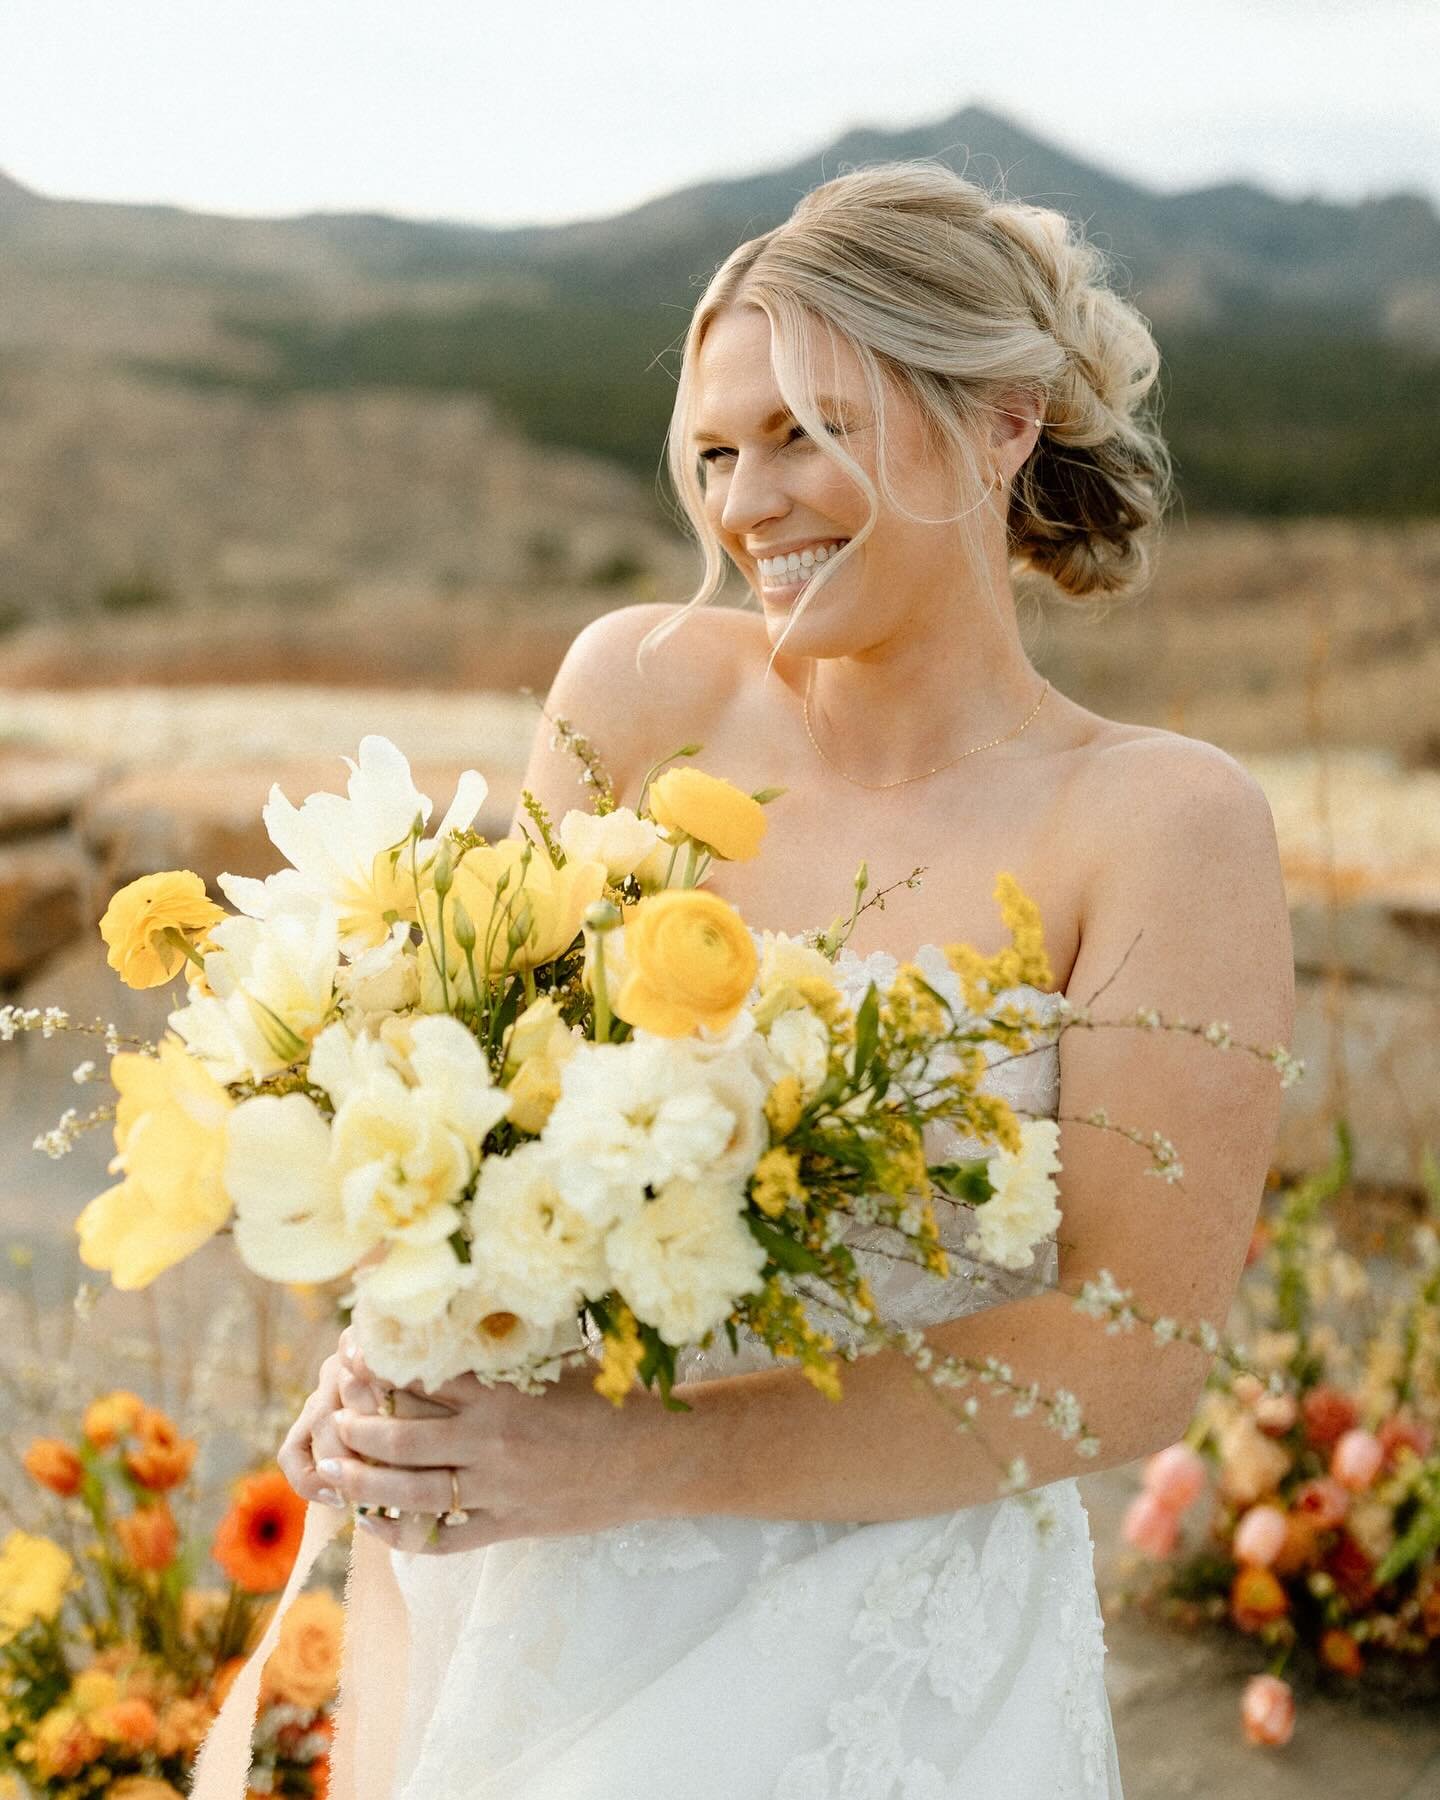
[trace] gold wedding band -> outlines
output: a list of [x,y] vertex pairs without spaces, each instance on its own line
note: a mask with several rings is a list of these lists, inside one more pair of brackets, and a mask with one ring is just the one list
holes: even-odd
[[441,1523],[447,1526],[459,1525],[468,1521],[469,1513],[462,1507],[459,1490],[458,1471],[452,1466],[449,1470],[452,1502],[450,1511],[442,1516]]

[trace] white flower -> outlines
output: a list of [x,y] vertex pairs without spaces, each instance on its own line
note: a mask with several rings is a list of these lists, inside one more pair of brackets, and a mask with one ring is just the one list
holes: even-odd
[[411,945],[410,924],[400,919],[385,940],[362,953],[349,963],[342,963],[336,973],[336,988],[344,1015],[353,1028],[376,1028],[384,1017],[408,1012],[418,1005],[420,990],[419,961]]
[[417,1382],[432,1390],[469,1371],[495,1378],[531,1376],[553,1379],[560,1371],[558,1363],[546,1368],[549,1359],[580,1342],[574,1318],[541,1328],[507,1308],[474,1264],[462,1264],[447,1244],[421,1250],[393,1247],[383,1262],[359,1272],[350,1297],[356,1334],[367,1363],[381,1379],[400,1385]]
[[615,1285],[640,1320],[653,1325],[666,1342],[677,1347],[699,1340],[728,1315],[738,1295],[759,1289],[766,1255],[744,1221],[745,1189],[739,1181],[689,1180],[678,1176],[663,1185],[657,1195],[609,1231],[605,1247]]
[[540,1142],[519,1145],[510,1155],[485,1157],[469,1215],[472,1264],[483,1271],[486,1282],[514,1310],[536,1325],[547,1327],[575,1314],[582,1298],[602,1296],[610,1287],[600,1229],[564,1199],[556,1183],[556,1167],[551,1153]]
[[824,1021],[808,1006],[791,1008],[779,1014],[772,1022],[766,1036],[772,1067],[772,1080],[778,1080],[787,1074],[796,1076],[805,1100],[813,1098],[825,1081],[828,1072],[831,1041],[829,1030]]
[[337,1102],[332,1128],[332,1160],[339,1172],[343,1207],[351,1231],[376,1243],[387,1238],[425,1245],[447,1237],[463,1223],[458,1204],[479,1163],[484,1138],[507,1111],[510,1097],[492,1083],[487,1057],[468,1030],[448,1014],[389,1021],[379,1040],[352,1036],[344,1024],[329,1027],[316,1042],[310,1063],[310,1077]]
[[584,1044],[562,1065],[560,1094],[540,1140],[555,1154],[564,1195],[602,1228],[634,1210],[643,1201],[643,1189],[682,1174],[694,1179],[709,1171],[744,1177],[763,1148],[763,1087],[747,1060],[688,1055],[673,1040],[636,1037],[624,1045]]
[[235,1247],[245,1263],[264,1278],[279,1281],[327,1281],[349,1270],[371,1245],[371,1240],[352,1231],[341,1204],[339,1173],[332,1162],[330,1123],[307,1095],[291,1094],[283,1096],[263,1095],[239,1104],[229,1116],[222,1180],[235,1205]]
[[559,824],[558,839],[567,859],[577,861],[599,861],[605,864],[609,881],[616,884],[635,871],[660,842],[658,830],[651,820],[642,820],[630,807],[620,807],[602,817],[576,808],[566,812]]
[[757,948],[759,955],[758,983],[761,993],[768,993],[772,988],[806,978],[823,980],[832,983],[836,981],[836,966],[819,951],[799,937],[766,929],[760,933]]
[[208,940],[217,947],[204,953],[205,978],[213,994],[203,995],[192,982],[190,1004],[168,1014],[168,1023],[219,1081],[262,1080],[300,1059],[331,1010],[339,961],[336,913],[329,905],[310,903],[262,921],[242,915],[228,917],[212,927]]
[[[417,814],[428,824],[433,802],[415,788],[406,757],[385,737],[371,733],[360,740],[359,763],[344,757],[351,772],[345,797],[323,791],[309,795],[297,810],[275,783],[261,813],[271,840],[293,866],[261,881],[221,872],[216,883],[236,907],[255,918],[265,919],[307,897],[328,900],[339,916],[340,946],[348,957],[382,943],[391,931],[385,910],[414,906],[415,899],[408,853],[395,868],[384,853],[407,839]],[[469,827],[486,797],[489,783],[474,769],[461,774],[452,804],[434,833],[415,844],[416,867],[424,868],[437,845],[454,829]]]
[[1008,1270],[1026,1269],[1034,1262],[1034,1247],[1054,1231],[1060,1220],[1057,1188],[1052,1176],[1061,1168],[1057,1153],[1059,1126],[1053,1119],[1037,1119],[1020,1124],[1021,1148],[1017,1154],[1001,1148],[989,1161],[987,1172],[994,1192],[977,1210],[978,1232],[968,1235],[965,1248]]

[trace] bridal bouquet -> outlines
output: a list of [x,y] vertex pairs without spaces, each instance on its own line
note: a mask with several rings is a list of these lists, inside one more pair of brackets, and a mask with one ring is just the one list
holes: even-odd
[[[752,794],[670,757],[650,771],[633,811],[587,765],[597,804],[552,822],[532,795],[522,797],[529,830],[489,843],[472,826],[488,784],[468,770],[438,826],[394,744],[366,736],[343,796],[317,792],[295,808],[275,786],[262,816],[288,866],[264,880],[220,874],[227,913],[185,869],[149,874],[115,892],[100,923],[114,970],[134,989],[185,978],[187,992],[160,1043],[125,1046],[108,1026],[117,1181],[78,1216],[81,1258],[125,1288],[140,1288],[223,1231],[251,1270],[278,1283],[346,1281],[344,1301],[368,1364],[390,1383],[437,1385],[464,1372],[541,1392],[569,1360],[598,1353],[597,1390],[619,1405],[637,1380],[671,1397],[678,1351],[746,1331],[838,1399],[840,1359],[893,1343],[938,1387],[966,1385],[970,1369],[884,1321],[847,1236],[852,1226],[889,1228],[897,1254],[941,1277],[949,1271],[933,1205],[942,1194],[976,1209],[967,1248],[1009,1269],[1025,1268],[1058,1221],[1056,1122],[1025,1119],[979,1085],[993,1053],[1022,1056],[1055,1025],[1001,995],[1052,980],[1036,908],[1006,873],[994,890],[1012,942],[993,957],[950,945],[944,975],[904,962],[890,988],[849,998],[833,967],[869,884],[862,864],[849,917],[802,938],[750,930],[737,910],[701,885],[712,861],[758,855],[776,790]],[[1045,1397],[1053,1428],[1093,1455],[1073,1394]],[[1128,1296],[1107,1280],[1088,1285],[1083,1304],[1129,1328]],[[948,1126],[986,1147],[985,1157],[958,1162],[933,1153],[931,1128]],[[0,1028],[78,1029],[61,1013],[0,1009]],[[1167,1179],[1179,1173],[1171,1145],[1130,1132]],[[859,1330],[841,1349],[820,1322],[826,1314]],[[76,1128],[68,1118],[43,1144],[60,1153]],[[1014,1386],[1002,1365],[980,1377]]]

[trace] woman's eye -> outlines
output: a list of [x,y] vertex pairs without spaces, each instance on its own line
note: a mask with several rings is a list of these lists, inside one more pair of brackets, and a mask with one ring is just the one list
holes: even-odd
[[[713,463],[723,456],[727,457],[735,455],[732,450],[722,447],[713,447],[700,453],[700,461],[707,463]],[[808,435],[801,426],[797,425],[791,428],[787,443],[796,437]],[[844,433],[844,427],[827,421],[827,429],[833,436]]]

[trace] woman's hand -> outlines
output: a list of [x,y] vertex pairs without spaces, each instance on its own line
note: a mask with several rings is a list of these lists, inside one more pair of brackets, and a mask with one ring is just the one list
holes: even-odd
[[379,1413],[383,1384],[378,1385],[366,1374],[356,1374],[349,1359],[355,1343],[349,1326],[341,1334],[335,1351],[321,1364],[316,1384],[286,1436],[276,1459],[292,1488],[304,1499],[342,1508],[350,1503],[316,1467],[320,1460],[347,1456],[347,1447],[336,1432],[335,1417],[342,1406],[358,1413]]
[[[318,1479],[339,1490],[346,1503],[395,1508],[406,1514],[443,1515],[452,1509],[452,1467],[466,1523],[439,1527],[418,1547],[412,1526],[370,1514],[358,1522],[395,1547],[441,1553],[469,1550],[514,1537],[579,1534],[667,1512],[666,1474],[683,1455],[684,1415],[670,1416],[648,1389],[634,1388],[619,1409],[593,1389],[596,1366],[588,1358],[534,1396],[506,1384],[489,1387],[467,1374],[427,1393],[416,1385],[395,1390],[396,1417],[344,1403],[332,1416],[342,1448],[337,1458],[322,1457]],[[376,1381],[352,1343],[346,1372],[362,1397]],[[429,1406],[429,1417],[409,1410]]]

